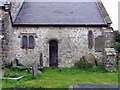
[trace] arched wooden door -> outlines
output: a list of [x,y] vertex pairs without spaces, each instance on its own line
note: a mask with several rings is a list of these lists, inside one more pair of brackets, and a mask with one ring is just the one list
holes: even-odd
[[58,42],[54,40],[50,40],[49,45],[49,61],[50,59],[49,66],[52,67],[58,67]]

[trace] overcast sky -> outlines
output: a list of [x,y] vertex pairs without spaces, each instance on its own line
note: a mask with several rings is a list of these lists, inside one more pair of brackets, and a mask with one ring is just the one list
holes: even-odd
[[[103,3],[111,19],[113,23],[112,26],[114,29],[114,30],[118,30],[118,3],[120,0],[101,0]],[[85,1],[83,2],[88,1],[95,1],[93,0],[27,0],[30,1],[35,1],[33,2],[38,1],[44,2],[42,1],[46,2],[45,1],[49,2],[47,1],[51,1],[54,2],[52,1],[59,2],[67,2],[65,1],[70,2],[76,2]],[[4,0],[0,0],[0,2],[2,1],[6,1]]]
[[103,3],[107,11],[110,16],[111,19],[113,23],[112,26],[114,29],[114,30],[118,30],[118,3],[120,0],[101,0]]

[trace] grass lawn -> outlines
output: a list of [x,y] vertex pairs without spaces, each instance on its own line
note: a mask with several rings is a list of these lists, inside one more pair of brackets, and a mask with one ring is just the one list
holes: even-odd
[[11,74],[12,77],[12,74],[17,75],[25,75],[27,76],[23,78],[18,81],[10,80],[3,80],[2,83],[2,87],[5,88],[67,88],[72,85],[77,84],[103,84],[118,85],[118,72],[112,72],[114,73],[109,72],[105,72],[104,70],[97,68],[91,70],[91,69],[82,70],[77,68],[60,68],[56,69],[50,68],[45,68],[44,71],[44,73],[38,75],[36,79],[34,79],[33,80],[32,75],[29,71],[29,74],[27,71],[21,72],[17,70],[11,71],[7,69],[6,74],[6,75]]
[[119,55],[119,63],[118,67],[119,79],[118,77],[119,84],[120,86],[120,53]]

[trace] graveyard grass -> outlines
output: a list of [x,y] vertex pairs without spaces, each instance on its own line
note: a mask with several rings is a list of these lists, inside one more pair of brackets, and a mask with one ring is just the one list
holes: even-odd
[[78,68],[72,67],[74,68],[56,68],[58,69],[52,68],[45,68],[43,73],[42,74],[38,74],[37,78],[35,79],[32,78],[32,73],[25,71],[22,72],[17,70],[12,70],[6,69],[6,76],[15,76],[26,75],[26,76],[18,81],[12,80],[3,80],[2,83],[2,87],[5,88],[67,88],[71,86],[71,85],[78,84],[103,84],[118,85],[118,72],[106,72],[100,68],[98,67],[94,69],[85,69],[83,70]]

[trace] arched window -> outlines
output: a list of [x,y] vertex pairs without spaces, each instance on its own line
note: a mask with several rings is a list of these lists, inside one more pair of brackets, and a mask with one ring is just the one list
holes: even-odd
[[35,45],[35,40],[34,35],[24,34],[23,36],[22,34],[21,43],[21,48],[24,49],[34,49]]
[[93,34],[91,30],[88,32],[88,47],[89,49],[93,48]]
[[28,45],[27,40],[27,36],[25,35],[23,36],[22,37],[22,47],[23,49],[27,48],[27,43]]
[[29,37],[29,49],[33,49],[35,46],[35,41],[33,36],[31,34]]

